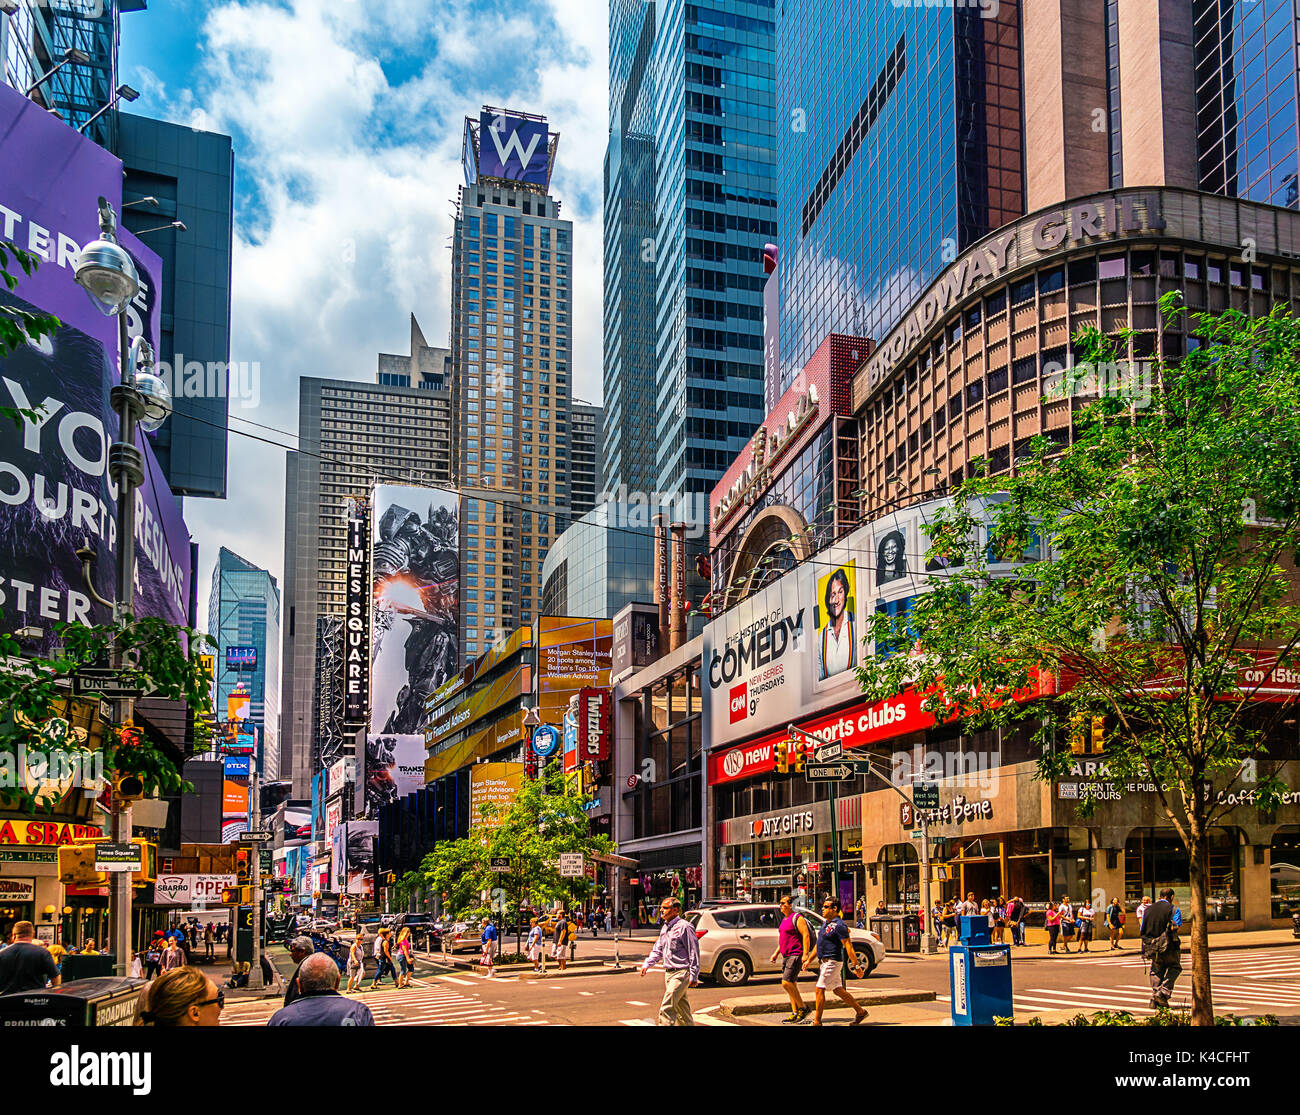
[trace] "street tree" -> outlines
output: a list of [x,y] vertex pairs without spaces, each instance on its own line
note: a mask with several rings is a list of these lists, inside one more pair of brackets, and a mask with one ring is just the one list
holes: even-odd
[[[1073,439],[1066,449],[1042,437],[1011,475],[985,476],[979,462],[928,524],[930,583],[907,617],[876,616],[867,635],[878,647],[858,671],[865,692],[877,701],[914,686],[936,722],[954,722],[969,730],[1029,726],[1038,747],[1037,778],[1051,783],[1068,775],[1075,759],[1068,741],[1101,722],[1108,792],[1138,781],[1151,786],[1189,858],[1193,1024],[1213,1024],[1207,928],[1210,835],[1245,781],[1261,814],[1275,809],[1284,787],[1277,770],[1257,767],[1295,712],[1285,693],[1260,701],[1275,669],[1293,665],[1300,633],[1295,564],[1300,526],[1300,322],[1280,309],[1268,316],[1185,314],[1175,293],[1160,303],[1167,334],[1182,330],[1190,340],[1184,357],[1152,360],[1145,369],[1125,363],[1130,335],[1084,330],[1074,338],[1075,363],[1058,393],[1100,396],[1074,414]],[[1085,818],[1098,809],[1097,793],[1084,791],[1077,808]]]
[[[439,842],[425,857],[417,873],[433,892],[444,895],[444,905],[457,916],[486,916],[512,902],[516,908],[543,906],[556,900],[581,901],[591,893],[593,884],[587,877],[567,878],[559,874],[560,853],[581,853],[586,857],[612,854],[615,845],[608,836],[591,834],[589,817],[583,806],[591,799],[568,786],[558,763],[550,763],[538,779],[524,779],[510,805],[484,804],[469,836],[456,840]],[[492,859],[509,861],[509,872],[492,872]]]

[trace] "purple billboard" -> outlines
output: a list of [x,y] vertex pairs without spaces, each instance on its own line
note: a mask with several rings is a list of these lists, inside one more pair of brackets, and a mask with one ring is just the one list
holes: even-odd
[[[0,86],[0,235],[43,260],[32,277],[20,275],[13,293],[0,289],[0,304],[53,314],[62,322],[54,334],[0,358],[0,404],[40,412],[20,424],[0,421],[0,622],[43,629],[42,651],[49,650],[55,621],[102,623],[110,616],[87,592],[75,551],[86,539],[97,556],[93,575],[96,592],[111,599],[116,548],[116,488],[107,475],[108,450],[119,425],[108,396],[119,377],[117,322],[99,313],[73,277],[80,246],[98,237],[97,197],[103,196],[120,211],[122,163],[7,86]],[[136,614],[158,616],[178,625],[187,623],[191,571],[189,533],[145,435],[137,436],[146,459],[146,480],[136,494]],[[141,268],[142,291],[129,314],[157,345],[157,255],[124,232],[122,242]]]
[[487,176],[534,184],[547,188],[550,174],[548,123],[544,120],[529,119],[508,114],[483,111],[480,116],[478,159],[479,176]]

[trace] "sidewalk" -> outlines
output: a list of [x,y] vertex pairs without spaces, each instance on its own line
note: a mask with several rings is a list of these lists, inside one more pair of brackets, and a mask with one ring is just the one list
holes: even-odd
[[[1136,936],[1121,938],[1119,950],[1111,950],[1108,939],[1090,941],[1090,950],[1080,953],[1077,942],[1072,943],[1068,953],[1063,952],[1060,944],[1056,953],[1048,953],[1046,941],[1035,942],[1031,940],[1026,946],[1012,946],[1012,957],[1018,960],[1038,959],[1067,961],[1081,956],[1090,960],[1140,956],[1140,939]],[[1211,952],[1261,948],[1293,946],[1300,950],[1300,938],[1296,938],[1288,928],[1279,930],[1239,931],[1224,933],[1209,933],[1209,947]],[[901,954],[893,951],[887,954],[887,959],[894,960],[904,957],[908,960],[932,961],[937,959],[947,963],[947,948],[941,945],[934,957],[916,953]],[[1184,950],[1188,948],[1189,935],[1183,931],[1182,942]]]

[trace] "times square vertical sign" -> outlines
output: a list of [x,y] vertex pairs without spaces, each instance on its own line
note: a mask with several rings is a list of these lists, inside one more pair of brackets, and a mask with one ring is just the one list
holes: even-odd
[[344,637],[344,724],[350,728],[360,728],[368,724],[370,697],[370,602],[371,588],[370,565],[371,542],[370,501],[368,497],[357,497],[346,501],[346,579]]

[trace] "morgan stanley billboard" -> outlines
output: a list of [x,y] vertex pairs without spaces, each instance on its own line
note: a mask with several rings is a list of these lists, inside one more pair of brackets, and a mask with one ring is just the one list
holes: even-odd
[[[116,547],[116,488],[107,475],[108,448],[119,426],[108,396],[119,377],[117,322],[100,314],[73,278],[80,247],[98,236],[97,198],[103,196],[120,211],[122,163],[10,88],[0,85],[0,236],[39,257],[35,275],[19,277],[13,293],[0,288],[0,304],[55,315],[62,322],[54,334],[0,359],[0,404],[40,412],[20,425],[0,421],[0,620],[10,629],[31,624],[48,632],[40,650],[48,650],[56,620],[99,624],[110,617],[86,590],[75,551],[86,538],[97,554],[93,575],[97,593],[111,598]],[[136,492],[136,612],[180,625],[187,623],[191,570],[189,533],[144,433],[136,435],[146,461],[144,484]],[[144,331],[157,348],[156,255],[124,231],[120,240],[140,268],[142,289],[128,315],[128,331]]]
[[485,110],[480,115],[478,158],[478,175],[539,185],[545,188],[549,185],[550,168],[549,131],[547,121]]

